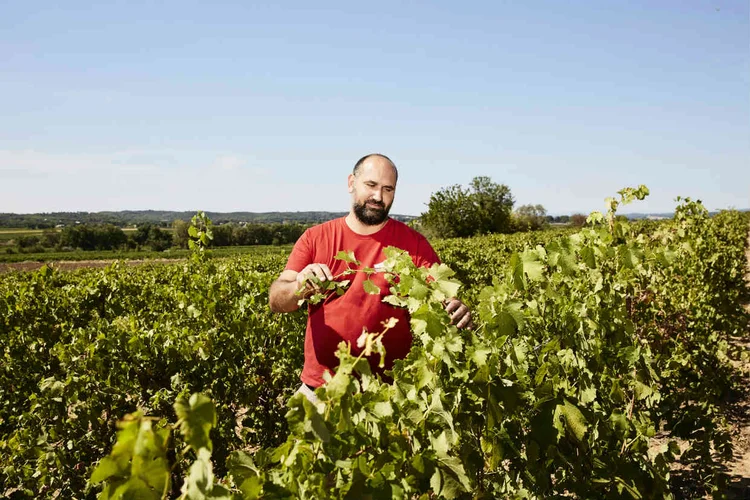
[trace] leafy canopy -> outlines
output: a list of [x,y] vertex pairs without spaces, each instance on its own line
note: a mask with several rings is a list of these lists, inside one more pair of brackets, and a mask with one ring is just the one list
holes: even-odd
[[514,201],[509,187],[503,184],[497,184],[487,176],[474,177],[466,190],[458,184],[444,188],[431,195],[427,212],[422,214],[421,218],[425,231],[431,235],[445,238],[474,236],[482,234],[511,232],[511,213]]

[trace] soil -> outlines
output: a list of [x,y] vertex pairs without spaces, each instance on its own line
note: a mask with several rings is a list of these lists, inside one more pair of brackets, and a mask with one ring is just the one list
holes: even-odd
[[[731,361],[740,376],[737,386],[740,390],[726,403],[724,416],[730,426],[733,448],[733,460],[723,466],[728,478],[728,484],[718,497],[732,499],[750,500],[750,323],[747,324],[744,334],[729,338],[730,345],[735,348],[742,357]],[[672,464],[671,472],[674,497],[681,499],[689,499],[702,497],[695,491],[700,491],[698,479],[689,465],[681,464],[679,460]],[[750,235],[749,233],[746,254],[746,270],[745,279],[747,284],[742,307],[750,314]],[[650,453],[657,453],[665,449],[670,438],[664,433],[660,433],[651,440]],[[687,447],[687,442],[677,439],[677,442],[683,452]]]
[[[732,363],[742,374],[742,395],[730,404],[729,411],[727,417],[732,428],[732,439],[734,447],[734,460],[727,465],[727,472],[730,478],[730,485],[728,493],[731,498],[750,499],[750,325],[749,323],[744,336],[732,338],[730,343],[744,354],[743,359]],[[745,298],[743,305],[746,311],[750,314],[750,235],[748,235],[748,244],[746,252],[746,258],[747,262],[745,279],[747,284]]]

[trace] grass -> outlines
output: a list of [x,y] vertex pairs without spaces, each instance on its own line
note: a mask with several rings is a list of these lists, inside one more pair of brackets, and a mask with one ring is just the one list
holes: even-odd
[[23,236],[41,236],[45,230],[37,229],[15,228],[0,228],[0,242],[3,242],[13,240]]
[[[136,260],[159,259],[178,259],[187,258],[192,251],[185,249],[170,249],[166,251],[160,252],[146,250],[138,251],[124,251],[120,250],[108,251],[78,251],[8,254],[0,253],[0,262],[5,263],[23,262],[27,261],[38,262],[95,260]],[[255,246],[238,246],[220,247],[212,249],[213,256],[220,257],[243,254],[266,255],[275,253],[288,255],[293,245],[257,245]]]
[[[51,229],[39,229],[17,228],[0,228],[0,241],[5,241],[17,238],[23,236],[40,236],[45,232],[54,232],[59,233],[63,230],[59,228]],[[138,229],[134,227],[124,227],[120,229],[125,233],[130,233],[134,232]],[[160,228],[158,229],[172,234],[175,228],[169,227]]]

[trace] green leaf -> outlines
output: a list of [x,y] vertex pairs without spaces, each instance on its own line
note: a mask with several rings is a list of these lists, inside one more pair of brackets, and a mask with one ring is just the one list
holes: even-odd
[[519,254],[514,253],[511,257],[509,264],[511,270],[511,274],[512,282],[516,290],[520,290],[521,291],[525,289],[526,280],[523,269],[523,263]]
[[263,492],[263,483],[261,477],[249,477],[243,481],[240,485],[240,490],[242,491],[243,497],[242,495],[243,500],[255,500],[261,497],[261,495]]
[[95,469],[90,478],[90,482],[93,484],[99,483],[107,479],[112,476],[119,474],[123,472],[119,466],[117,461],[108,456],[102,459]]
[[214,484],[214,478],[211,461],[210,462],[211,452],[206,448],[200,448],[198,451],[198,457],[194,463],[190,466],[188,475],[182,487],[182,495],[179,500],[205,500],[209,499],[220,500],[231,500],[229,493],[225,488]]
[[365,292],[372,295],[377,295],[381,293],[381,291],[379,287],[370,280],[368,279],[369,280],[364,280],[363,284]]
[[593,249],[589,247],[583,247],[580,252],[581,258],[587,267],[591,269],[596,268],[596,258],[595,253]]
[[380,402],[375,404],[373,408],[373,413],[380,418],[392,416],[393,414],[393,408],[392,403],[385,401],[387,402]]
[[410,285],[408,291],[409,296],[419,300],[425,300],[429,292],[429,288],[422,283],[416,280],[412,280]]
[[642,256],[642,252],[628,246],[624,246],[620,248],[620,263],[624,268],[631,269],[635,268],[640,263]]
[[463,492],[472,491],[472,485],[467,475],[463,464],[459,458],[455,457],[448,457],[439,459],[439,463],[450,470],[452,476],[450,481],[444,476],[445,479],[443,489],[440,493],[446,498],[457,498]]
[[178,424],[181,432],[188,444],[196,451],[202,448],[206,448],[212,451],[212,443],[209,435],[210,431],[216,424],[216,413],[213,403],[207,396],[197,393],[192,395],[187,402],[184,397],[179,397],[175,403],[174,408],[179,420]]
[[626,415],[621,412],[613,412],[610,418],[611,423],[616,430],[623,435],[629,431],[630,425]]
[[523,264],[523,271],[532,282],[541,280],[543,276],[544,264],[540,259],[537,251],[528,249],[521,254],[521,260]]
[[589,386],[582,390],[580,394],[581,403],[586,404],[590,403],[595,401],[597,396],[597,392],[594,386]]
[[356,259],[353,251],[349,251],[341,250],[335,255],[334,259],[343,261],[352,264],[356,265],[360,265],[360,261]]
[[330,434],[321,414],[317,410],[315,406],[305,398],[303,401],[305,412],[305,429],[312,432],[322,442],[327,443],[330,439]]
[[255,464],[252,456],[243,451],[233,451],[227,461],[227,467],[238,484],[244,479],[251,478],[258,476],[258,469]]
[[450,449],[450,445],[445,431],[444,431],[436,438],[431,438],[431,443],[432,447],[436,454],[439,458],[443,458],[447,457]]
[[[444,279],[436,282],[436,286],[443,294],[445,299],[451,299],[457,297],[461,284],[454,280],[450,280]],[[435,297],[439,300],[442,297]]]
[[517,302],[509,302],[504,304],[498,313],[495,322],[498,329],[498,334],[502,336],[511,336],[524,325],[524,317],[522,309],[522,304]]
[[[555,423],[562,421],[568,431],[577,441],[582,442],[587,430],[587,425],[586,420],[581,411],[573,404],[566,400],[564,404],[556,406],[554,415]],[[561,430],[558,426],[558,430]]]
[[567,276],[571,276],[574,275],[577,269],[577,261],[574,249],[572,247],[572,243],[569,237],[558,241],[554,241],[547,245],[547,249],[549,256],[549,262],[551,266],[559,266],[563,274]]
[[446,280],[452,277],[455,273],[450,267],[443,263],[432,265],[429,271],[429,275],[436,281]]

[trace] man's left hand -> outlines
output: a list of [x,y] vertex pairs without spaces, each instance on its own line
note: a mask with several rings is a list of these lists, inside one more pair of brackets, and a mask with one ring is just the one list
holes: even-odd
[[455,324],[459,328],[473,328],[473,324],[470,309],[459,300],[454,298],[448,301],[445,307],[446,312],[450,313],[451,320],[451,324]]

